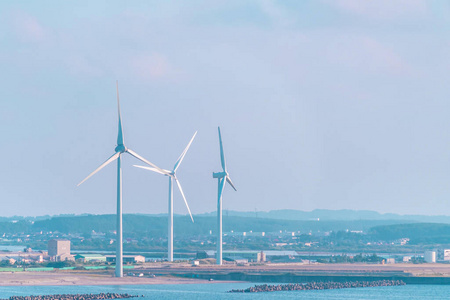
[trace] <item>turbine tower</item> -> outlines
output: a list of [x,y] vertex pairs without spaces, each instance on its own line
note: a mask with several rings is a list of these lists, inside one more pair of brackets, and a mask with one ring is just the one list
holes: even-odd
[[189,143],[180,156],[177,160],[172,171],[164,170],[165,174],[159,170],[155,168],[143,166],[135,165],[133,166],[140,168],[152,171],[169,177],[169,186],[168,209],[168,261],[173,261],[173,179],[176,183],[182,196],[191,218],[192,222],[194,222],[192,215],[183,191],[178,179],[176,175],[176,172],[187,152],[197,133],[195,132]]
[[220,148],[220,153],[221,163],[223,171],[217,173],[213,173],[213,178],[218,178],[218,194],[217,215],[218,227],[217,250],[217,255],[216,262],[218,265],[222,265],[222,198],[223,190],[227,181],[235,191],[237,191],[234,185],[231,180],[227,171],[226,162],[224,154],[222,141],[221,136],[220,127],[218,127],[219,138]]
[[122,225],[122,169],[121,165],[122,161],[121,154],[127,153],[141,161],[153,167],[162,173],[166,173],[164,171],[124,145],[124,142],[122,126],[120,110],[119,94],[118,89],[118,82],[116,81],[117,100],[118,110],[118,132],[117,145],[115,149],[115,153],[76,186],[80,185],[107,165],[117,159],[117,233],[116,231],[117,239],[116,258],[115,277],[123,277],[123,258]]

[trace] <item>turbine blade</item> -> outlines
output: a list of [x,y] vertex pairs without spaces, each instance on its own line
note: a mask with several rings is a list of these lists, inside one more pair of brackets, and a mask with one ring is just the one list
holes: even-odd
[[221,136],[220,127],[218,127],[219,138],[220,146],[221,166],[222,164],[223,171],[226,172],[226,163],[224,154],[222,141]]
[[78,186],[79,186],[88,179],[99,171],[107,165],[116,159],[120,156],[120,152],[117,152],[114,154],[109,158],[101,165],[94,171],[90,174],[77,185]]
[[123,145],[124,143],[123,132],[122,127],[121,116],[120,107],[119,94],[118,85],[118,81],[116,81],[116,90],[117,96],[118,114],[118,132],[117,145]]
[[194,224],[194,220],[193,218],[189,207],[183,191],[181,185],[176,177],[174,177],[175,181],[176,182],[180,192],[182,195],[184,201],[187,208],[192,221]]
[[226,180],[231,186],[236,192],[237,190],[231,180],[229,176],[226,176]]
[[[143,166],[137,165],[132,165],[135,167],[148,170],[164,175],[167,175],[164,173],[159,171],[158,169],[150,167]],[[168,172],[170,171],[164,170]]]
[[144,158],[142,157],[138,154],[132,150],[131,149],[127,149],[126,152],[138,159],[147,164],[153,167],[163,174],[170,175],[170,172],[167,172],[160,168],[155,165]]
[[223,192],[226,181],[226,179],[224,176],[221,180],[219,188],[218,199],[218,201],[220,201],[222,197]]
[[174,167],[173,171],[176,172],[177,169],[181,163],[185,156],[196,135],[197,133],[197,131],[196,131],[190,141],[187,146],[182,153],[175,164]]

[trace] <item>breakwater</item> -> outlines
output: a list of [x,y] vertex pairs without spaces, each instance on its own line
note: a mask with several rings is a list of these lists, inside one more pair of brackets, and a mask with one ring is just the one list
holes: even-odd
[[99,294],[65,294],[43,295],[19,296],[12,296],[7,299],[0,299],[1,300],[85,300],[108,299],[115,299],[134,298],[140,296],[126,294],[112,293],[101,293]]
[[[208,280],[208,279],[232,281],[261,282],[273,283],[322,282],[339,282],[343,283],[353,281],[368,281],[391,280],[401,280],[407,284],[444,285],[450,285],[450,277],[436,276],[414,276],[410,274],[401,272],[363,273],[353,275],[343,272],[335,272],[331,273],[323,271],[310,274],[301,271],[283,272],[272,271],[268,272],[260,271],[247,272],[245,271],[237,272],[221,271],[194,272],[180,274],[172,271],[169,275],[176,276]],[[164,273],[160,272],[154,274],[161,275],[167,275]]]
[[390,286],[394,286],[405,285],[404,281],[398,280],[380,280],[378,281],[368,281],[340,282],[311,282],[304,284],[298,284],[300,283],[292,284],[268,285],[267,284],[261,285],[256,285],[252,287],[245,289],[234,289],[228,292],[233,293],[249,293],[262,292],[285,291],[310,290],[339,289],[348,288],[371,287]]

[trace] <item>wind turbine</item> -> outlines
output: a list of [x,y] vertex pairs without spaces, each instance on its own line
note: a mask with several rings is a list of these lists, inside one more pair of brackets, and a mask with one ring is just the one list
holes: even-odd
[[136,165],[133,166],[152,171],[169,177],[169,187],[168,210],[168,261],[173,261],[173,179],[176,183],[182,196],[191,218],[192,222],[194,222],[192,215],[183,191],[178,179],[176,175],[176,172],[187,152],[197,133],[195,132],[189,143],[180,156],[177,160],[172,171],[165,170],[161,171],[155,168],[148,167]]
[[124,142],[122,126],[120,110],[120,105],[118,87],[118,82],[116,81],[117,100],[118,110],[118,132],[117,145],[115,149],[115,153],[76,186],[80,185],[107,165],[117,159],[117,234],[116,262],[115,273],[115,277],[123,277],[123,244],[122,239],[123,235],[122,228],[122,178],[121,155],[124,153],[128,153],[141,161],[153,167],[164,174],[166,172],[161,169],[124,145]]
[[227,181],[235,191],[237,191],[234,185],[231,180],[227,171],[226,162],[224,154],[222,141],[221,136],[220,127],[218,127],[219,138],[220,148],[220,153],[221,163],[223,170],[223,172],[213,173],[213,178],[218,178],[218,194],[217,215],[218,227],[217,250],[217,255],[216,262],[218,265],[222,265],[222,198],[223,190]]

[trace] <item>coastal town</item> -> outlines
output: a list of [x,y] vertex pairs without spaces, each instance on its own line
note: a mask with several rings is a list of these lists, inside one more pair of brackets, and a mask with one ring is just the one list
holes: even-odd
[[[223,250],[224,263],[228,265],[244,265],[274,263],[292,263],[315,264],[326,263],[330,264],[349,263],[390,264],[406,264],[437,263],[450,264],[450,249],[440,248],[413,253],[408,252],[402,248],[407,246],[408,238],[392,241],[378,241],[381,250],[383,245],[388,244],[398,252],[384,253],[363,253],[364,249],[360,252],[334,252],[320,248],[320,242],[309,242],[308,249],[293,250],[299,244],[294,232],[260,233],[249,232],[245,233],[233,233],[225,233],[227,244],[236,247],[244,245],[246,240],[252,241],[253,246],[260,245],[261,249]],[[89,236],[82,236],[78,234],[64,234],[56,232],[40,233],[35,235],[25,234],[11,234],[3,233],[2,243],[14,240],[16,246],[0,246],[0,268],[37,269],[44,270],[47,265],[49,270],[55,268],[71,269],[89,267],[111,266],[115,264],[116,257],[112,251],[102,247],[96,250],[73,249],[71,237],[76,242],[84,239],[103,243],[103,245],[114,244],[115,240],[107,237],[107,233],[94,232]],[[175,251],[176,262],[187,262],[195,266],[203,264],[209,264],[216,258],[216,252],[212,250],[203,250],[203,246],[194,251],[199,240],[204,239],[204,244],[213,245],[213,241],[206,236],[197,236],[190,239],[191,247]],[[139,250],[130,246],[131,249],[123,256],[123,264],[130,266],[141,266],[147,263],[168,261],[164,252],[153,249]],[[23,245],[35,243],[41,244],[45,238],[55,237],[48,240],[46,249],[35,249],[18,245],[22,241]],[[139,245],[140,239],[127,239],[126,243]],[[271,247],[266,247],[268,242]],[[309,235],[312,241],[313,236]]]
[[[269,250],[265,251],[223,251],[224,263],[221,267],[215,264],[214,251],[198,251],[195,257],[180,259],[170,262],[165,259],[155,259],[151,253],[133,254],[124,254],[123,261],[125,272],[123,280],[112,277],[115,264],[115,255],[92,251],[76,253],[72,253],[70,239],[53,239],[48,241],[48,250],[33,250],[28,248],[23,251],[1,251],[0,284],[5,285],[60,285],[89,283],[98,285],[119,284],[147,284],[243,281],[252,282],[311,282],[311,288],[322,286],[319,282],[328,281],[341,282],[343,288],[353,282],[363,279],[370,283],[363,284],[367,286],[385,285],[399,281],[406,283],[448,284],[450,277],[450,264],[448,260],[426,262],[398,261],[381,258],[373,260],[374,255],[341,255],[321,253],[322,258],[339,257],[348,259],[334,262],[319,262],[319,253],[316,253],[313,260],[307,255],[294,251]],[[339,285],[330,285],[330,288],[338,288]],[[324,289],[329,285],[323,285]]]

